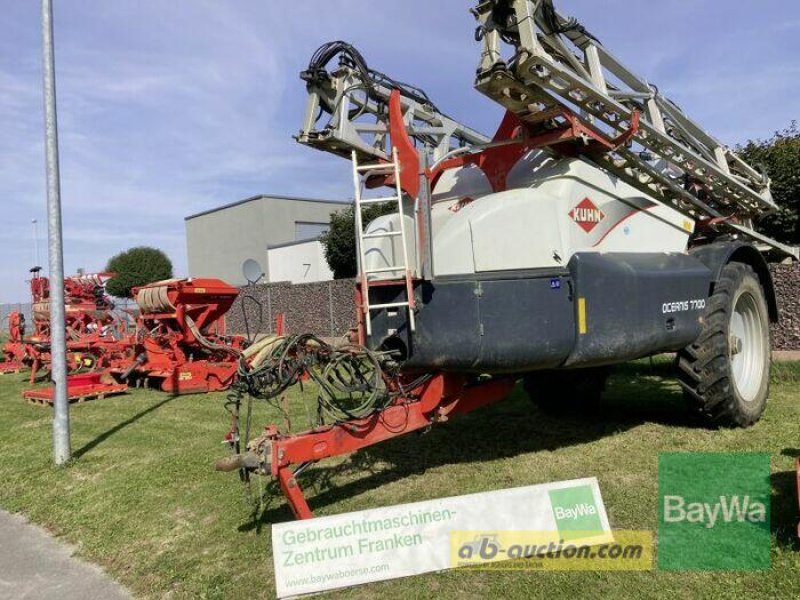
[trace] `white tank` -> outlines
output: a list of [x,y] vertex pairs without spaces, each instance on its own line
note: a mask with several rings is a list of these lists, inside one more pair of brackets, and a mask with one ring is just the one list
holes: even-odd
[[[476,166],[445,171],[434,190],[431,215],[433,243],[433,269],[436,276],[565,267],[575,252],[685,252],[694,222],[583,159],[556,158],[535,150],[522,159],[508,175],[508,191],[493,193],[486,177]],[[366,267],[372,270],[402,263],[400,237],[366,240]],[[416,230],[412,201],[405,202],[410,264],[416,265]],[[378,218],[367,226],[367,232],[397,231],[399,222],[397,214]],[[381,278],[393,278],[391,273]]]

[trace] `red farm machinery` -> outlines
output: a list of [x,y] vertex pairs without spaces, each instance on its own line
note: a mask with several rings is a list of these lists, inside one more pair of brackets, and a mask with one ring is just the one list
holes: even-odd
[[242,336],[224,336],[224,317],[237,297],[239,290],[218,279],[175,279],[155,283],[133,290],[140,312],[135,340],[125,358],[113,366],[112,371],[118,379],[143,383],[172,394],[204,393],[228,389],[236,376],[239,356],[246,342]]
[[[82,274],[65,278],[65,312],[68,367],[72,372],[89,371],[109,365],[113,356],[125,349],[125,339],[132,320],[123,317],[105,291],[105,284],[112,275],[104,273],[96,274]],[[32,277],[30,282],[32,323],[27,323],[23,314],[16,312],[9,315],[8,323],[9,338],[3,348],[4,359],[3,370],[17,372],[24,369],[31,369],[31,382],[35,380],[39,371],[48,369],[50,358],[50,291],[49,278],[41,276],[39,266],[31,269]]]
[[[72,275],[64,279],[67,365],[70,373],[69,398],[75,400],[124,392],[128,387],[113,380],[103,372],[123,355],[129,345],[128,335],[132,320],[116,309],[112,300],[105,292],[105,284],[114,275],[106,273]],[[33,330],[28,334],[23,315],[11,315],[9,319],[9,342],[3,347],[8,371],[13,364],[17,371],[30,368],[30,382],[35,382],[40,371],[49,371],[50,359],[50,283],[48,278],[41,275],[39,266],[31,269],[32,277],[30,284],[32,303],[31,309]],[[23,392],[24,397],[35,402],[52,403],[52,389],[33,389]]]
[[[495,136],[487,136],[446,116],[425,92],[370,68],[359,51],[341,40],[321,46],[302,75],[309,97],[298,142],[351,160],[355,188],[358,331],[350,345],[336,348],[310,335],[264,339],[247,349],[229,404],[234,423],[226,438],[233,453],[216,464],[220,471],[238,471],[245,482],[255,475],[274,476],[297,518],[313,516],[300,485],[300,474],[314,463],[431,426],[503,399],[520,379],[534,402],[545,404],[590,400],[602,394],[608,366],[665,352],[677,353],[676,371],[690,408],[715,426],[748,426],[759,420],[767,401],[770,365],[769,324],[778,318],[775,294],[764,254],[798,259],[798,251],[755,231],[753,222],[776,209],[767,175],[753,168],[696,123],[658,89],[626,67],[577,20],[560,15],[550,0],[481,0],[471,9],[479,25],[474,39],[481,46],[475,88],[506,110]],[[282,408],[289,387],[310,376],[319,388],[310,429],[296,434],[288,425],[271,425],[251,437],[253,402],[266,401]],[[393,212],[365,223],[362,210],[370,204],[391,205]],[[373,197],[371,187],[390,190]]]
[[[243,336],[224,336],[224,316],[238,295],[238,290],[217,279],[178,279],[159,282],[133,290],[139,312],[119,310],[105,292],[105,284],[113,275],[102,273],[67,277],[65,281],[65,312],[67,336],[68,398],[72,401],[102,397],[128,391],[128,382],[150,386],[174,394],[200,393],[223,390],[230,386],[236,375],[239,355],[245,344]],[[6,361],[0,363],[0,372],[12,373],[30,369],[30,379],[33,384],[41,372],[49,371],[50,359],[49,280],[34,267],[31,282],[33,331],[27,332],[24,316],[20,313],[9,314],[9,339],[2,349]],[[22,395],[32,403],[52,404],[53,388],[27,389]]]

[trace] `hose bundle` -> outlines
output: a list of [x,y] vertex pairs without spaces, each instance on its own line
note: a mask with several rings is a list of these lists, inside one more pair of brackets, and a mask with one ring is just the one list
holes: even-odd
[[371,68],[367,64],[362,54],[348,42],[339,40],[326,43],[318,48],[310,60],[307,70],[301,73],[301,78],[309,82],[321,80],[329,77],[325,67],[338,55],[340,63],[358,72],[364,88],[375,100],[380,100],[380,97],[375,95],[374,90],[379,85],[392,89],[398,89],[403,96],[421,104],[427,105],[437,112],[441,112],[430,99],[425,91],[410,84],[396,80],[381,72]]
[[237,390],[259,400],[274,401],[290,387],[308,377],[318,386],[317,408],[318,425],[335,423],[367,416],[385,407],[390,398],[383,378],[379,355],[357,345],[352,345],[336,348],[314,336],[306,335],[266,338],[254,344],[243,352],[240,360]]
[[[287,407],[281,404],[281,396],[291,386],[299,383],[302,389],[303,379],[310,377],[318,386],[316,423],[311,423],[312,428],[369,416],[387,407],[394,397],[388,392],[380,360],[380,355],[356,345],[335,348],[313,335],[268,337],[254,343],[241,353],[237,378],[227,399],[226,407],[232,416],[231,442],[236,455],[243,449],[249,449],[254,400],[267,401],[284,414],[287,429],[291,428]],[[246,412],[242,428],[241,406],[247,395]],[[249,473],[242,468],[240,475],[243,481],[249,482]]]

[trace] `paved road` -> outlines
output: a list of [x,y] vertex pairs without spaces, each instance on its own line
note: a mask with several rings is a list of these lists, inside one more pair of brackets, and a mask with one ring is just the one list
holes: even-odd
[[71,548],[53,538],[40,528],[30,524],[22,518],[0,510],[0,600],[38,600],[51,598],[61,600],[130,600],[130,594],[106,575],[100,568],[73,557]]

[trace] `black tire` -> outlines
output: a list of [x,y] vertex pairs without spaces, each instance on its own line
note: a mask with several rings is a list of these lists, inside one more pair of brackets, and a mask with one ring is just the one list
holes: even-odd
[[[725,266],[709,300],[704,317],[703,331],[698,340],[678,353],[677,360],[680,383],[690,407],[711,425],[723,427],[749,427],[759,420],[765,409],[769,391],[769,378],[771,351],[768,306],[758,276],[749,265],[733,262]],[[741,314],[752,310],[754,327],[746,330],[751,334],[749,340],[743,340],[733,332],[741,330],[733,321],[742,322]],[[744,367],[738,362],[746,359],[748,365]],[[742,375],[743,370],[753,376]]]
[[523,380],[524,387],[530,399],[544,411],[553,414],[591,412],[598,409],[610,370],[604,367],[569,370],[559,370],[535,372],[525,376]]

